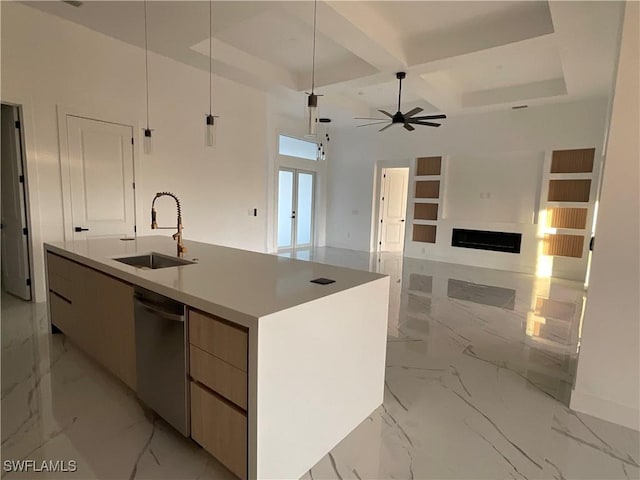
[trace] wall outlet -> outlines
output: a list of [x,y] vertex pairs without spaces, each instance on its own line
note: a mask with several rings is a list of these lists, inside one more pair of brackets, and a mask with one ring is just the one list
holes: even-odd
[[421,252],[423,254],[425,254],[426,251],[424,247],[422,247]]

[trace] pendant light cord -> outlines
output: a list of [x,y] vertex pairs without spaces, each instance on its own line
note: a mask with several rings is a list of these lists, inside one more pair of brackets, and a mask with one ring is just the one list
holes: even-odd
[[317,0],[314,0],[314,6],[313,29],[313,40],[312,63],[312,83],[311,94],[315,93],[314,92],[315,82],[315,67],[316,45],[316,30],[317,8]]
[[209,115],[212,116],[212,0],[209,0]]
[[146,89],[146,108],[147,126],[147,130],[149,130],[149,86],[148,63],[148,44],[147,21],[147,2],[148,1],[144,0],[144,20],[145,42],[145,67]]

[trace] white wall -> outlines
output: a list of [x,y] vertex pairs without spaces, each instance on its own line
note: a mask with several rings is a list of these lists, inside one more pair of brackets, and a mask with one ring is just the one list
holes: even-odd
[[639,29],[640,3],[627,1],[616,85],[605,159],[603,179],[597,223],[597,230],[578,366],[577,378],[570,407],[640,431],[640,299],[640,191],[639,187],[640,169],[640,146],[638,133],[640,129]]
[[326,245],[335,247],[366,251],[370,251],[370,237],[375,161],[383,159],[376,155],[371,134],[360,129],[338,129],[331,134],[331,155],[328,161],[327,229],[326,236]]
[[[446,165],[448,158],[471,158],[478,161],[484,158],[531,158],[539,165],[540,154],[545,157],[542,168],[547,168],[551,150],[596,147],[596,165],[600,159],[607,104],[607,98],[595,98],[582,101],[531,107],[527,109],[488,112],[449,117],[440,128],[424,128],[410,133],[395,127],[379,134],[375,128],[347,128],[332,136],[336,139],[330,164],[327,245],[366,251],[371,249],[370,237],[374,171],[376,162],[385,161],[410,161],[415,165],[415,158],[423,156],[443,156]],[[479,222],[474,220],[455,225],[460,227],[504,231],[521,231],[528,237],[523,239],[523,247],[526,251],[519,255],[454,248],[450,247],[451,224],[438,231],[438,241],[436,245],[408,241],[405,252],[408,256],[527,272],[535,272],[537,227],[532,223],[489,221],[485,218]],[[570,277],[579,278],[586,268],[586,257],[576,262],[572,259],[556,258],[553,265]],[[510,185],[496,192],[498,181],[489,186],[493,198],[509,195]],[[537,174],[531,180],[531,187],[527,189],[527,197],[536,189],[543,175]],[[440,188],[451,188],[444,177]],[[498,166],[494,164],[489,170],[495,174]],[[578,263],[575,269],[566,264]],[[532,212],[535,206],[533,201],[529,207]]]
[[540,176],[544,159],[544,151],[528,152],[496,153],[488,155],[454,155],[447,159],[446,185],[444,191],[442,218],[454,221],[466,221],[473,220],[483,222],[516,223],[532,223],[535,209],[539,199],[539,190]]
[[[266,94],[218,77],[214,78],[214,113],[219,115],[216,148],[204,148],[204,116],[208,109],[208,73],[152,53],[149,58],[151,128],[155,129],[153,156],[142,155],[141,129],[145,123],[144,56],[143,50],[18,3],[2,1],[2,102],[22,104],[24,113],[29,197],[38,299],[44,301],[42,242],[63,240],[63,216],[56,108],[61,105],[79,114],[134,126],[138,136],[135,157],[137,223],[139,235],[150,234],[149,207],[155,191],[166,190],[174,192],[182,201],[186,238],[262,251],[266,250],[267,163]],[[249,217],[247,210],[258,207],[258,217]]]

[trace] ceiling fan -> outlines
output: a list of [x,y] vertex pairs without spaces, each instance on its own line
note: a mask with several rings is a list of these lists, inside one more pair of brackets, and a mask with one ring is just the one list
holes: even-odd
[[388,119],[382,118],[356,117],[359,120],[376,120],[376,122],[368,123],[357,127],[362,127],[387,123],[389,124],[379,130],[380,132],[385,130],[396,124],[401,124],[409,131],[415,130],[414,125],[418,125],[438,127],[442,124],[427,121],[437,119],[445,119],[447,115],[441,114],[437,115],[415,116],[424,110],[419,106],[403,114],[400,110],[401,106],[402,80],[406,78],[406,72],[397,72],[396,77],[399,81],[398,106],[398,111],[393,115],[386,111],[382,110],[377,110],[388,117]]

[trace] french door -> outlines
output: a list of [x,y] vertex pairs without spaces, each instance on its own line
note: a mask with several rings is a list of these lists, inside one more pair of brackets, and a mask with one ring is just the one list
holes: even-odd
[[315,174],[307,171],[285,168],[279,169],[278,185],[277,244],[279,250],[309,247],[313,245],[314,227],[314,208]]

